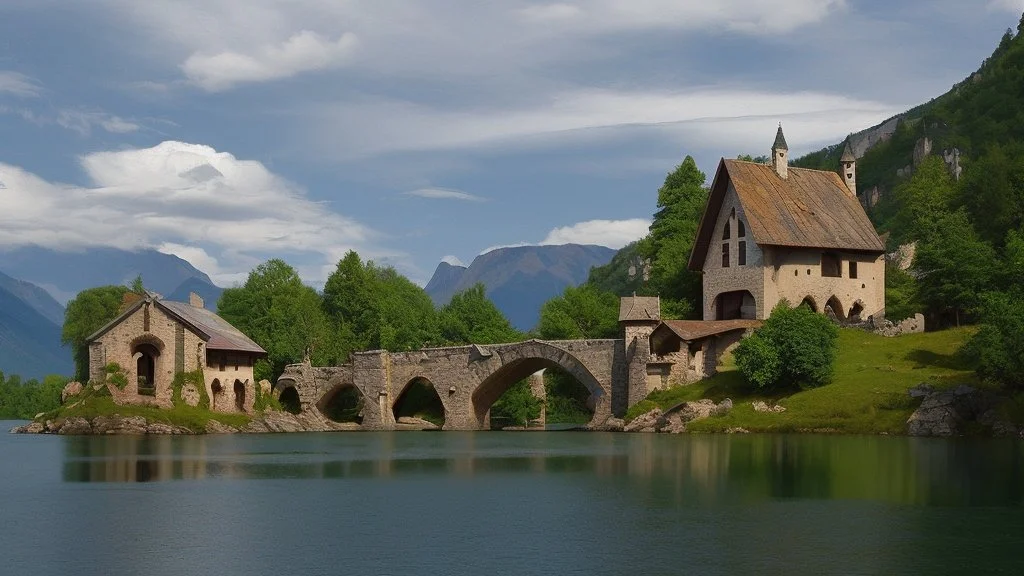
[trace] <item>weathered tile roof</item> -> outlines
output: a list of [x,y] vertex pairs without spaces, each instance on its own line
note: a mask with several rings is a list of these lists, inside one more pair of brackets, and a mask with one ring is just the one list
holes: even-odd
[[619,321],[637,321],[660,320],[660,297],[642,297],[633,296],[620,298],[620,304]]
[[720,162],[689,262],[690,270],[702,270],[711,243],[715,225],[730,183],[735,188],[745,215],[747,227],[758,245],[813,248],[878,253],[884,252],[884,246],[858,200],[852,195],[837,173],[789,167],[787,179],[781,178],[770,165],[725,159]]
[[261,347],[221,317],[209,310],[186,303],[158,300],[157,304],[208,337],[206,344],[207,350],[241,351],[262,354],[267,353]]
[[756,329],[764,323],[758,320],[735,320],[713,321],[690,321],[666,320],[661,323],[656,331],[668,330],[677,335],[680,339],[690,342],[704,338],[737,330]]

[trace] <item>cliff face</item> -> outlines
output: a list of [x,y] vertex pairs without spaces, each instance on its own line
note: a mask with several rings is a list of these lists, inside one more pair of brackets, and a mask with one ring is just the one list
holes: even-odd
[[446,262],[440,262],[433,275],[425,288],[426,291],[436,305],[445,305],[457,291],[456,289],[467,270],[467,267],[453,265]]

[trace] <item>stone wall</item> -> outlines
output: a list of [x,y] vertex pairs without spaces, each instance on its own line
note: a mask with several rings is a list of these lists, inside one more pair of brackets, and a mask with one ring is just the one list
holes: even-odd
[[[766,250],[768,264],[764,269],[764,304],[758,308],[766,312],[758,319],[764,319],[781,299],[787,299],[791,305],[798,305],[810,295],[818,312],[823,312],[829,299],[835,296],[842,308],[842,317],[846,318],[855,304],[859,302],[863,309],[861,317],[866,318],[870,315],[884,315],[885,255],[871,255],[837,252],[841,262],[841,277],[823,277],[821,262],[822,250],[772,248]],[[850,262],[857,262],[857,278],[850,278]]]
[[[252,413],[255,397],[255,383],[253,369],[253,358],[243,354],[230,354],[223,370],[217,356],[220,351],[210,351],[203,369],[207,395],[210,399],[210,406],[212,410],[222,412],[239,412],[234,384],[236,381],[242,384],[244,394],[241,412]],[[221,391],[218,395],[214,393],[214,381],[218,381],[221,386]]]
[[[723,200],[723,204],[712,235],[712,239],[703,268],[704,320],[717,320],[716,299],[718,295],[729,292],[742,291],[749,291],[754,298],[756,309],[754,316],[758,318],[764,318],[764,275],[762,269],[764,258],[761,248],[756,244],[750,231],[744,211],[733,186],[731,184]],[[739,265],[739,241],[745,242],[746,252],[746,265]],[[722,246],[729,245],[729,268],[722,268]],[[738,221],[743,222],[747,230],[744,238],[738,238]],[[728,222],[730,229],[730,238],[727,242],[722,239],[725,227]]]

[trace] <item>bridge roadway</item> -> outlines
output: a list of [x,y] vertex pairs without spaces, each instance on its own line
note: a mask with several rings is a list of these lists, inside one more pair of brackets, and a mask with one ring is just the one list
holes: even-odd
[[347,388],[355,388],[363,397],[362,429],[371,430],[390,430],[396,427],[394,407],[408,386],[418,380],[426,381],[435,389],[444,409],[444,430],[479,430],[488,428],[490,407],[511,385],[544,368],[559,367],[573,376],[591,392],[595,408],[592,423],[601,424],[611,415],[622,416],[628,407],[646,396],[646,362],[649,357],[646,338],[639,347],[634,340],[628,348],[623,339],[601,340],[547,341],[535,340],[505,344],[432,348],[400,353],[377,351],[355,353],[348,364],[336,367],[314,367],[308,364],[289,365],[274,386],[276,396],[293,387],[298,395],[302,411],[323,411],[336,394]]

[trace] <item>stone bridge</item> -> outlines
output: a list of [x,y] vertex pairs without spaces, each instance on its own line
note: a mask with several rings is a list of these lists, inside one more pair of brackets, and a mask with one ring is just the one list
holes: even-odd
[[476,430],[488,428],[490,407],[510,386],[545,368],[559,368],[570,374],[590,391],[594,406],[594,422],[602,422],[614,414],[623,414],[629,404],[628,397],[626,351],[623,340],[530,341],[520,343],[433,348],[397,353],[377,351],[355,353],[348,364],[337,367],[315,367],[305,364],[289,365],[275,385],[276,396],[292,386],[297,393],[302,411],[323,411],[335,395],[348,388],[355,388],[363,398],[362,428],[372,430],[395,429],[394,407],[408,386],[417,381],[425,382],[434,388],[443,405],[446,430]]

